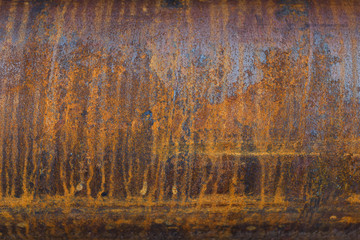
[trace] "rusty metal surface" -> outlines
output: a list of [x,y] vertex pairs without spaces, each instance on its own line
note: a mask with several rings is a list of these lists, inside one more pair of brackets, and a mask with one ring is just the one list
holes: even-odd
[[[359,223],[360,137],[359,23],[360,1],[316,0],[146,0],[40,1],[0,0],[0,188],[2,216],[6,224],[0,221],[0,233],[5,237],[51,236],[89,238],[160,238],[152,228],[154,224],[171,237],[181,233],[182,238],[226,237],[265,236],[260,224],[275,232],[280,224],[293,231],[308,231],[311,238],[322,238],[309,232],[317,224],[331,228],[335,226],[345,229],[337,238],[354,235]],[[38,217],[23,210],[31,204],[38,204],[33,211],[49,212]],[[132,233],[119,233],[123,223],[135,228]],[[83,219],[64,226],[76,216]],[[202,228],[203,234],[195,235],[195,227]],[[170,227],[176,228],[176,234],[170,235]],[[217,230],[221,224],[226,230]],[[41,230],[45,221],[50,223]],[[167,213],[170,223],[164,220]]]

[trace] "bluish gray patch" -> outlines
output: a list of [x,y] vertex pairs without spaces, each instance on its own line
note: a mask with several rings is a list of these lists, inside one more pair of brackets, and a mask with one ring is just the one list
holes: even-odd
[[180,0],[163,0],[162,7],[171,8],[179,8],[183,6]]
[[296,61],[297,61],[299,57],[299,52],[300,48],[299,45],[294,46],[291,50],[291,54],[295,62]]
[[67,44],[67,40],[66,35],[62,35],[59,40],[59,46],[62,46]]
[[264,53],[268,50],[266,49],[263,50],[259,52],[259,57],[260,61],[262,64],[266,64],[267,62],[266,53]]
[[313,39],[315,45],[320,45],[322,42],[324,38],[319,32],[314,32]]
[[0,26],[0,42],[4,41],[5,37],[5,33],[6,35],[4,28],[1,28]]

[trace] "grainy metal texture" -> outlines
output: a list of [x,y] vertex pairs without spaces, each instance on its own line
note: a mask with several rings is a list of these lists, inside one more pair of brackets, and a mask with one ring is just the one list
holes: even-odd
[[[146,0],[118,1],[112,0],[74,1],[64,0],[40,1],[0,0],[0,187],[2,214],[0,233],[5,238],[19,237],[97,238],[190,238],[283,237],[296,240],[300,231],[304,238],[356,238],[360,223],[359,196],[360,112],[359,1],[316,0]],[[324,235],[316,235],[318,231],[324,231]]]

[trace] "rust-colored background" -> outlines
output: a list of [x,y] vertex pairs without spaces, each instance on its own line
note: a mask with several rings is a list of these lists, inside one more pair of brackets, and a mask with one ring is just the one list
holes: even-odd
[[360,127],[359,32],[360,2],[335,0],[238,0],[112,0],[74,1],[66,0],[40,1],[0,0],[0,183],[1,205],[0,233],[3,238],[24,238],[139,239],[244,238],[248,237],[296,239],[300,238],[319,239],[332,237],[336,239],[357,238],[360,220]]

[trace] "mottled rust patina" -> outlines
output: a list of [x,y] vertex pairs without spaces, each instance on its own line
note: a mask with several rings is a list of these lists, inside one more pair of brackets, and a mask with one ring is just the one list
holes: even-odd
[[19,238],[135,239],[274,238],[296,239],[300,236],[311,239],[334,238],[341,239],[358,237],[360,222],[360,79],[359,34],[360,0],[237,0],[52,0],[48,1],[0,0],[0,207],[0,236],[6,239]]

